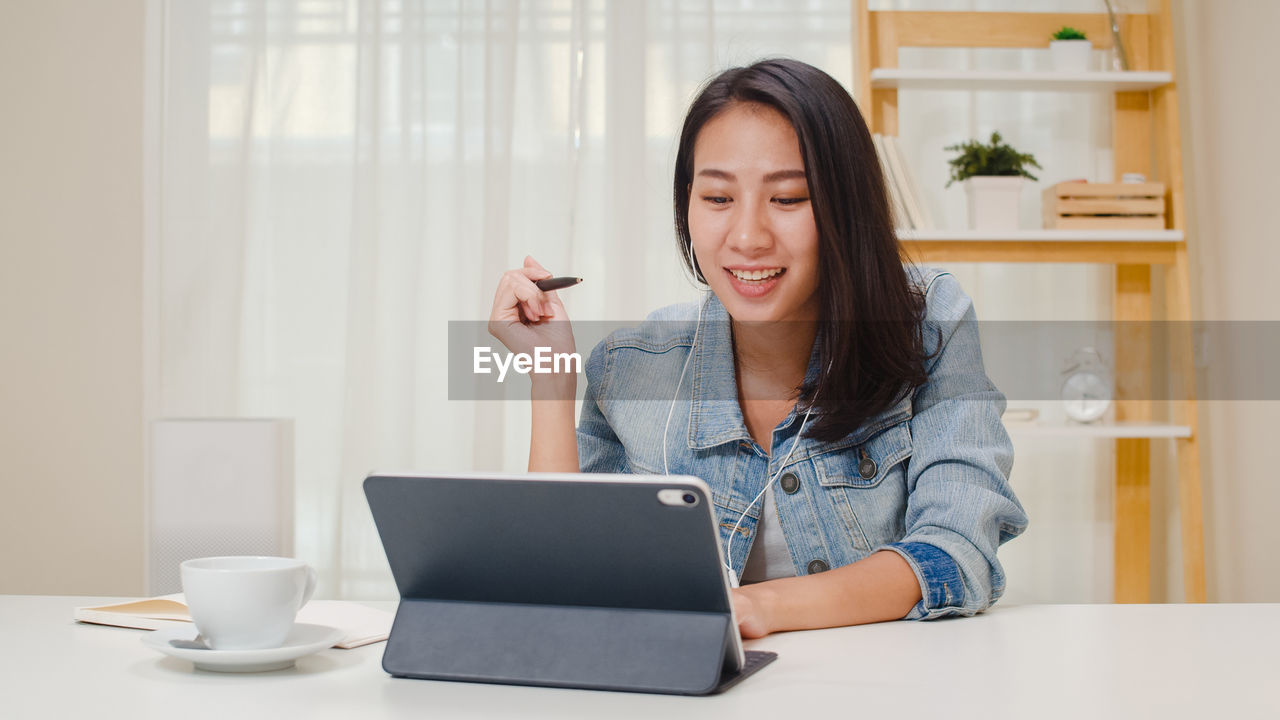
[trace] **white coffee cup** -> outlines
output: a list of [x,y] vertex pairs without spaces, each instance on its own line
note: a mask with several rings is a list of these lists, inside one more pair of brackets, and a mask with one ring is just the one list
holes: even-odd
[[281,647],[294,623],[296,613],[311,599],[316,583],[316,572],[303,561],[289,558],[253,556],[228,556],[186,560],[180,567],[183,590],[190,614],[205,643],[215,650],[248,650]]

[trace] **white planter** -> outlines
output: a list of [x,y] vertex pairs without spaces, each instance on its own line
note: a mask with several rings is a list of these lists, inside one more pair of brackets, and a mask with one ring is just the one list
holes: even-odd
[[1073,73],[1090,71],[1093,46],[1090,40],[1084,40],[1054,40],[1050,42],[1050,50],[1053,67],[1056,71]]
[[977,176],[966,179],[963,183],[968,200],[968,211],[970,228],[977,230],[1018,230],[1019,204],[1020,192],[1025,180],[1020,176]]

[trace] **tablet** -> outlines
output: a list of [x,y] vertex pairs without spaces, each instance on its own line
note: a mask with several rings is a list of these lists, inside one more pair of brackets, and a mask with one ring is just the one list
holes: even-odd
[[384,669],[393,676],[703,695],[725,689],[777,657],[772,653],[743,653],[707,487],[697,477],[535,473],[520,475],[477,474],[455,475],[374,474],[363,486],[402,601],[383,658]]

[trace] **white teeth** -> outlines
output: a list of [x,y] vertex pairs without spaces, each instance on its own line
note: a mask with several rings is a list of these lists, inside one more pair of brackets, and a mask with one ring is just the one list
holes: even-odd
[[748,271],[731,269],[730,271],[737,279],[745,281],[758,281],[770,278],[783,272],[784,268],[772,268],[761,270],[752,270]]

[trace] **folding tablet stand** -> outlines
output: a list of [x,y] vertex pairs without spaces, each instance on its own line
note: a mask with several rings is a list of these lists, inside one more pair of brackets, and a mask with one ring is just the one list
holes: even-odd
[[401,603],[383,657],[383,669],[394,676],[415,678],[693,695],[721,692],[775,659],[777,653],[748,651],[746,666],[740,671],[729,670],[733,649],[731,616],[718,613],[404,599]]
[[[706,694],[727,688],[777,657],[772,653],[748,653],[744,669],[737,669],[737,634],[718,549],[718,536],[707,486],[697,478],[674,476],[660,478],[591,474],[501,476],[476,474],[451,476],[369,476],[363,485],[402,600],[383,657],[383,669],[395,676],[418,678],[682,694]],[[661,501],[674,491],[677,503]]]

